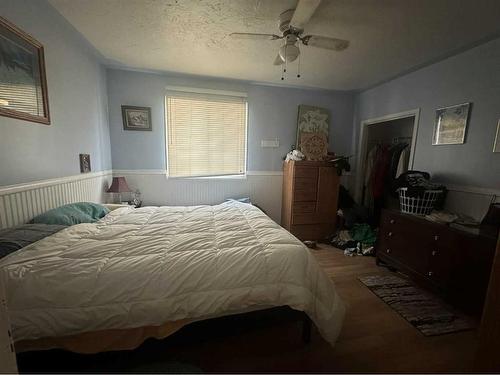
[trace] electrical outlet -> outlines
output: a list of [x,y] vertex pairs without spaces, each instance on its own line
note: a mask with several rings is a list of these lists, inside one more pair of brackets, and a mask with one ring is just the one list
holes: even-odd
[[278,148],[279,146],[279,141],[277,138],[273,140],[261,140],[261,147],[264,148]]

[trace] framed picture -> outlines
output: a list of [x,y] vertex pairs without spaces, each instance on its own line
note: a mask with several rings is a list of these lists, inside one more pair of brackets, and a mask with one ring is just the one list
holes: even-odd
[[328,145],[329,128],[330,114],[328,109],[306,105],[299,105],[298,111],[297,128],[297,132],[296,149],[300,150],[302,135],[302,133],[318,133],[324,135],[324,136]]
[[500,152],[500,118],[497,124],[497,127],[495,139],[494,143],[493,152]]
[[465,103],[435,110],[436,114],[433,138],[433,145],[463,144],[465,141],[466,129],[468,121],[471,103]]
[[152,131],[151,116],[151,107],[123,106],[122,107],[123,126],[124,130]]
[[0,17],[0,115],[43,124],[50,124],[49,109],[43,47],[41,43],[6,20]]
[[79,155],[80,165],[80,169],[81,173],[87,173],[91,172],[90,154],[81,154]]

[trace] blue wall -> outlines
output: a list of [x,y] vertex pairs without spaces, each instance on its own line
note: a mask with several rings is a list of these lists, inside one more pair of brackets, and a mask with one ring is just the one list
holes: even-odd
[[[437,181],[455,185],[500,189],[500,153],[492,153],[497,123],[500,118],[500,38],[489,42],[452,57],[363,92],[357,96],[356,104],[354,145],[358,144],[360,121],[417,108],[421,109],[415,156],[414,169],[429,171]],[[433,146],[432,141],[435,113],[435,109],[465,102],[473,102],[464,145],[447,145]]]
[[[248,96],[248,171],[277,171],[282,169],[282,158],[296,141],[297,113],[299,103],[329,108],[331,113],[330,132],[330,148],[339,154],[349,154],[351,150],[354,95],[348,92],[287,88],[252,84],[241,81],[207,79],[184,76],[165,75],[113,69],[108,69],[107,78],[112,159],[114,169],[165,169],[165,131],[164,102],[167,85],[238,91],[246,92]],[[152,108],[153,132],[123,131],[121,105],[148,106]],[[276,136],[280,142],[280,148],[261,148],[261,139],[274,139]]]
[[0,116],[0,186],[71,175],[79,174],[79,153],[90,153],[93,171],[111,169],[111,163],[107,105],[106,71],[100,63],[99,57],[89,45],[46,0],[2,0],[0,6],[0,15],[5,18],[40,41],[44,46],[51,120],[50,126]]
[[[174,85],[248,92],[249,111],[248,170],[253,171],[280,170],[282,157],[295,142],[297,105],[306,104],[329,108],[331,112],[330,148],[340,154],[355,154],[359,139],[359,124],[362,120],[417,108],[421,108],[421,113],[415,158],[415,168],[431,172],[435,179],[448,184],[500,189],[500,153],[492,153],[496,127],[500,114],[500,38],[355,95],[349,92],[287,88],[261,85],[240,81],[176,75],[146,73],[104,68],[99,55],[79,33],[45,0],[1,0],[1,15],[38,39],[45,46],[49,99],[52,124],[47,126],[0,116],[0,186],[79,173],[78,153],[91,153],[93,171],[111,169],[165,169],[164,99],[166,85]],[[473,103],[465,145],[431,146],[436,108],[469,101]],[[153,114],[153,132],[127,132],[123,130],[120,106],[124,104],[150,106]],[[280,149],[260,148],[261,139],[275,139],[280,139]]]

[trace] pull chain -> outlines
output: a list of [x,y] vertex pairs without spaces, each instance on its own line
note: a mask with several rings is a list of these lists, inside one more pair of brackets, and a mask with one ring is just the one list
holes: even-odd
[[285,66],[284,71],[286,74],[287,70],[287,52],[288,44],[286,44],[285,47]]
[[302,77],[301,76],[300,72],[301,58],[300,49],[299,51],[298,62],[297,77],[298,78]]

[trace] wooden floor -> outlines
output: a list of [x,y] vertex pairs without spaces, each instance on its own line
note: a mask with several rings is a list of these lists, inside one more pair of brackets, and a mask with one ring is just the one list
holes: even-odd
[[477,331],[471,331],[432,337],[425,337],[377,297],[356,278],[362,275],[369,275],[390,272],[376,265],[373,257],[346,257],[340,250],[324,245],[320,250],[311,250],[327,273],[334,281],[339,293],[349,307],[339,340],[334,348],[324,341],[314,329],[311,344],[303,344],[300,339],[300,327],[297,323],[276,320],[272,323],[257,324],[248,329],[243,328],[246,324],[232,324],[210,323],[212,332],[217,330],[216,336],[199,329],[184,329],[163,341],[149,340],[136,351],[108,353],[92,356],[83,356],[57,351],[21,354],[18,358],[21,371],[117,371],[122,372],[159,371],[163,372],[171,370],[182,371],[182,366],[188,364],[187,370],[199,370],[203,372],[466,372],[470,370],[477,341]]
[[324,246],[321,250],[314,252],[319,262],[334,281],[340,294],[348,305],[348,311],[341,334],[332,354],[332,358],[325,365],[324,370],[329,371],[360,372],[470,372],[477,343],[477,331],[470,331],[431,337],[424,336],[356,279],[360,276],[381,273],[391,274],[391,272],[375,265],[374,257],[345,257],[342,252],[330,247]]

